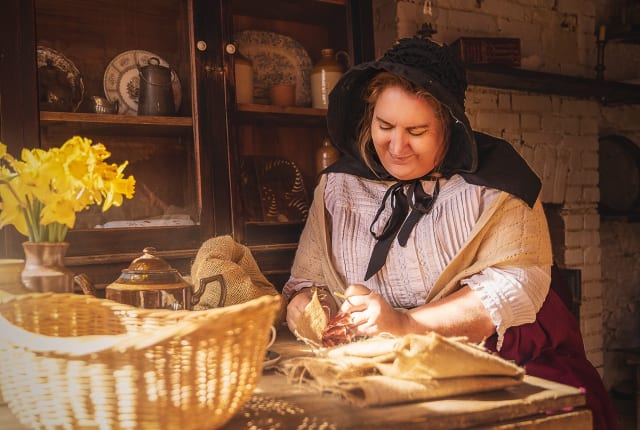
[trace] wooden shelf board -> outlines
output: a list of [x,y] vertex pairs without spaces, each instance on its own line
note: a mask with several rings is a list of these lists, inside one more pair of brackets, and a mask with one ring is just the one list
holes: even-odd
[[476,64],[466,64],[468,85],[470,85],[546,94],[551,94],[581,98],[594,98],[604,104],[635,104],[640,103],[640,86],[626,83],[599,80],[533,71],[496,65]]
[[281,123],[296,124],[296,126],[325,126],[327,110],[307,107],[290,106],[286,107],[269,105],[253,104],[238,104],[236,113],[237,117],[240,122],[262,123]]
[[40,118],[41,126],[73,127],[78,133],[87,131],[107,134],[160,135],[176,135],[193,134],[193,118],[189,117],[145,116],[140,116],[109,114],[57,112],[40,111]]

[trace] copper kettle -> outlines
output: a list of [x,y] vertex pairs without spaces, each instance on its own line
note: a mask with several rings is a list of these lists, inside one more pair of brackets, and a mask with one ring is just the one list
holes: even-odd
[[[120,277],[114,282],[106,287],[105,298],[111,300],[142,308],[152,309],[191,310],[199,301],[206,289],[216,284],[220,287],[219,298],[216,307],[224,306],[227,290],[223,276],[219,274],[201,279],[197,291],[181,276],[177,270],[173,268],[163,259],[154,255],[156,249],[152,247],[146,247],[141,256],[133,260],[127,269],[122,270]],[[73,278],[78,285],[86,295],[96,295],[96,290],[86,274],[79,274]]]

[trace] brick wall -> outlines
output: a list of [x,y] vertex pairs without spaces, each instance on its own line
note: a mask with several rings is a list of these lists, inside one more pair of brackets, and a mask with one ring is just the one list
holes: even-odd
[[[467,93],[467,113],[474,129],[505,138],[518,150],[543,180],[542,197],[544,203],[552,204],[559,220],[552,229],[554,256],[560,266],[580,269],[582,273],[582,300],[580,325],[589,359],[602,374],[608,387],[632,375],[619,354],[607,352],[614,343],[628,344],[630,337],[639,332],[639,318],[631,316],[639,303],[637,291],[640,287],[640,225],[601,220],[598,212],[599,192],[598,154],[599,136],[615,132],[640,143],[640,111],[637,106],[606,108],[593,100],[471,86]],[[603,11],[611,12],[607,0],[434,0],[434,15],[425,14],[424,0],[373,0],[376,51],[379,56],[396,38],[414,35],[425,22],[432,21],[437,31],[433,40],[449,44],[461,36],[495,36],[520,38],[523,68],[572,76],[595,77],[595,29],[611,16],[603,17]],[[610,79],[628,80],[634,64],[640,63],[640,52],[638,46],[608,44],[605,76]]]
[[[640,247],[640,222],[630,223],[623,219],[603,218],[600,229],[602,261],[602,276],[604,307],[603,311],[605,362],[606,381],[611,385],[616,385],[625,380],[633,380],[632,370],[626,365],[623,353],[615,352],[615,348],[639,346],[640,336]],[[599,124],[601,135],[619,134],[637,143],[640,142],[640,109],[622,106],[603,108]]]

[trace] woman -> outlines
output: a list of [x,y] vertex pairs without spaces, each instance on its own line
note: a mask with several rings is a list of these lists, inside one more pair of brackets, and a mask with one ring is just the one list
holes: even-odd
[[[294,333],[315,286],[325,290],[321,301],[331,315],[340,310],[350,314],[354,334],[370,336],[384,331],[398,335],[434,331],[447,336],[463,336],[497,350],[500,355],[525,367],[528,373],[585,388],[589,405],[593,411],[595,428],[615,429],[615,421],[607,394],[595,369],[587,361],[577,324],[550,286],[552,257],[548,228],[539,197],[540,180],[511,146],[503,140],[472,131],[464,111],[466,84],[465,72],[447,48],[425,39],[401,39],[378,61],[356,65],[343,76],[330,95],[328,129],[334,144],[343,152],[340,160],[323,172],[300,243],[289,280],[282,291],[288,300],[287,323]],[[342,292],[348,298],[340,304],[334,298],[333,291]]]

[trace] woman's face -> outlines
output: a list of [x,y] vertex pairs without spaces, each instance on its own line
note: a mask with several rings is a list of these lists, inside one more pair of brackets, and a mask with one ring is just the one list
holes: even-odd
[[428,101],[396,86],[392,86],[385,89],[381,92],[375,104],[371,127],[371,135],[376,152],[382,164],[387,171],[398,180],[409,180],[419,178],[430,172],[442,159],[446,146],[444,140],[445,133],[442,122],[437,115],[436,111]]

